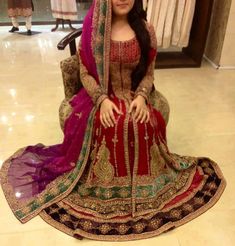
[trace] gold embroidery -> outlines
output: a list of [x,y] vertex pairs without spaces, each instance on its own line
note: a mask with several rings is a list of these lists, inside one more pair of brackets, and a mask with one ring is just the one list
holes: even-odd
[[118,139],[116,135],[115,136],[112,140],[112,141],[114,144],[118,143]]
[[[91,97],[94,104],[99,104],[103,99],[104,98],[108,97],[107,96],[104,89],[98,84],[97,83],[94,77],[89,74],[87,69],[83,63],[82,62],[80,55],[80,49],[78,53],[78,58],[80,62],[80,76],[81,82],[86,91],[90,97]],[[81,47],[81,41],[79,44],[79,47]]]
[[118,226],[117,229],[119,233],[125,235],[123,234],[127,234],[126,233],[129,229],[129,228],[126,224],[122,224]]
[[[114,135],[115,135],[113,139],[112,140],[114,144],[114,151],[113,149],[114,157],[115,169],[115,173],[116,175],[114,176],[118,177],[119,175],[118,169],[117,158],[117,151],[116,146],[118,142],[117,129],[118,131],[119,121],[121,117],[121,115],[119,115],[116,122],[115,127],[115,131]],[[122,104],[120,100],[119,101],[119,108],[122,113],[123,108],[122,110]]]
[[[77,206],[82,207],[86,210],[87,208],[89,212],[93,211],[96,216],[97,213],[104,218],[111,218],[118,215],[122,215],[130,212],[133,204],[133,200],[124,196],[129,194],[127,193],[131,191],[124,187],[117,192],[121,196],[122,200],[116,199],[112,199],[112,192],[116,192],[109,189],[103,192],[101,187],[97,187],[95,190],[96,195],[99,197],[103,195],[107,200],[97,200],[96,198],[88,197],[80,197],[75,194],[70,194],[67,200],[72,207]],[[168,185],[152,198],[147,197],[148,195],[151,196],[151,191],[147,189],[143,189],[138,191],[138,198],[140,194],[141,198],[136,200],[136,212],[141,213],[150,209],[160,209],[176,195],[178,191],[182,189],[188,181],[192,174],[194,175],[191,170],[187,170],[183,173],[179,174],[178,178],[171,184]],[[143,197],[146,197],[144,203],[143,202]],[[162,179],[162,184],[164,187],[164,182]],[[136,199],[136,194],[134,195],[135,199]]]
[[51,206],[52,207],[48,207],[50,208],[50,212],[51,214],[54,213],[58,213],[59,207],[55,207]]
[[210,189],[216,189],[217,187],[217,185],[213,182],[211,182],[207,184],[207,187]]
[[147,141],[149,138],[149,136],[147,135],[145,135],[144,139]]
[[76,165],[76,163],[72,162],[69,164],[73,167],[77,166]]
[[69,220],[71,220],[70,215],[66,214],[61,214],[60,217],[61,222],[71,221]]
[[[92,182],[92,169],[96,159],[97,149],[97,140],[93,146],[94,147],[92,151],[91,152],[90,156],[91,162],[88,174],[86,183],[88,184],[86,185],[90,185]],[[98,131],[98,128],[97,129]]]
[[93,227],[93,225],[91,221],[86,220],[82,223],[81,224],[82,226],[85,231],[91,230]]
[[[212,196],[211,192],[209,191],[204,191],[204,196],[209,195],[207,196]],[[207,185],[205,185],[205,188],[207,188]]]
[[204,204],[204,199],[201,197],[194,197],[194,200],[195,204],[200,205]]
[[138,222],[140,223],[136,223],[133,227],[137,233],[141,233],[144,229],[146,225],[144,223]]
[[108,199],[112,197],[113,195],[113,193],[111,189],[109,189],[104,192],[104,197]]
[[162,219],[158,218],[156,219],[151,219],[150,224],[149,222],[149,226],[153,228],[154,229],[158,229],[161,223],[162,223]]
[[204,169],[205,173],[212,175],[214,172],[214,170],[208,167]]
[[176,209],[174,209],[170,211],[170,216],[174,218],[178,218],[177,219],[181,218],[181,211]]
[[97,159],[98,159],[94,167],[94,172],[95,176],[99,179],[100,182],[105,184],[109,183],[113,180],[114,176],[114,168],[110,162],[109,161],[110,156],[110,152],[106,145],[105,137],[104,137],[101,145],[99,148],[97,155]]
[[[145,123],[144,122],[145,134],[146,149],[147,160],[148,170],[148,176],[150,176],[150,167],[149,152],[149,138],[150,138],[148,134],[147,124]],[[154,138],[154,136],[151,137]]]
[[74,114],[77,116],[78,116],[79,120],[82,116],[82,112]]
[[190,204],[184,204],[182,208],[183,208],[183,210],[190,212],[192,212],[194,209],[192,205]]
[[97,197],[100,197],[102,193],[99,187],[98,187],[95,189],[95,193]]
[[83,196],[88,196],[89,194],[89,190],[85,187],[84,183],[83,185],[80,185],[78,189],[78,192]]
[[108,224],[103,224],[99,227],[99,231],[100,230],[102,234],[106,234],[113,228]]
[[123,198],[124,198],[128,197],[129,193],[127,189],[123,188],[119,191],[119,195]]
[[148,197],[149,195],[149,190],[145,189],[142,189],[141,192],[141,196],[144,197]]

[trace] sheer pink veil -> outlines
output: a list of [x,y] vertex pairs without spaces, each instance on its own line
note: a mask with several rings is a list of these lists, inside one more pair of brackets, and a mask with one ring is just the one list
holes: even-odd
[[[61,144],[46,146],[40,143],[35,145],[23,147],[19,150],[3,163],[0,173],[1,183],[6,198],[14,214],[21,222],[25,222],[37,215],[41,210],[66,196],[73,188],[80,178],[88,160],[93,128],[93,124],[96,108],[87,92],[83,88],[71,99],[72,112],[65,123],[64,138]],[[89,73],[91,75],[103,86],[107,85],[108,78],[109,56],[109,41],[111,26],[111,0],[95,0],[88,12],[84,20],[80,51],[81,61],[86,66]]]

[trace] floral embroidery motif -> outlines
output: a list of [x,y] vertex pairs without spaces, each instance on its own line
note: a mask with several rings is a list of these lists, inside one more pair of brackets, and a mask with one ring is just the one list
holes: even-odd
[[106,145],[105,137],[104,137],[101,145],[99,148],[97,155],[97,159],[98,159],[94,167],[94,172],[95,176],[99,179],[100,182],[105,184],[109,183],[113,180],[114,174],[114,168],[110,162],[109,163],[110,156],[110,152]]
[[99,227],[99,231],[100,230],[102,234],[106,234],[112,229],[110,225],[108,224],[103,224]]
[[129,229],[129,228],[126,224],[122,224],[117,227],[118,232],[122,235],[126,234],[126,233]]
[[79,120],[82,116],[82,112],[74,114],[77,116],[78,116]]
[[130,191],[129,191],[125,188],[121,188],[119,192],[119,194],[122,198],[126,198],[126,197],[130,196]]

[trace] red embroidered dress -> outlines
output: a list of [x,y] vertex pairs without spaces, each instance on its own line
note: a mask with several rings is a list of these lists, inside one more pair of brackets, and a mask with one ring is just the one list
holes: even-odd
[[[140,83],[135,93],[131,91],[131,73],[140,59],[140,48],[136,38],[124,42],[110,41],[112,2],[105,0],[96,0],[84,21],[85,30],[82,36],[82,45],[79,52],[80,66],[80,76],[83,87],[71,101],[72,112],[65,123],[65,136],[62,145],[46,146],[40,144],[33,146],[28,146],[19,150],[12,156],[4,162],[0,174],[2,188],[10,206],[16,217],[24,223],[39,214],[46,221],[53,226],[74,237],[83,237],[101,240],[113,240],[117,241],[146,238],[156,235],[185,223],[200,215],[216,203],[225,188],[225,181],[221,172],[216,163],[205,157],[200,158],[176,155],[170,152],[167,147],[165,121],[162,115],[157,109],[151,92],[154,79],[154,70],[156,50],[156,37],[152,26],[147,25],[151,40],[150,62],[147,73]],[[100,123],[99,114],[99,104],[106,97],[110,98],[124,114],[115,116],[117,123],[114,127],[105,129]],[[141,124],[132,120],[132,114],[128,113],[129,105],[136,95],[141,95],[145,97],[150,113],[150,122]],[[88,73],[89,68],[95,76]],[[99,84],[95,78],[99,77]]]
[[[89,160],[83,175],[71,193],[61,201],[44,210],[40,215],[49,223],[73,236],[81,236],[101,240],[127,240],[144,238],[159,234],[168,229],[184,223],[202,213],[207,206],[211,206],[219,197],[224,187],[221,181],[221,174],[215,163],[206,158],[185,157],[170,153],[167,148],[165,133],[165,123],[160,113],[149,104],[151,115],[151,123],[143,124],[134,122],[128,111],[129,105],[133,98],[131,91],[131,73],[140,59],[140,50],[137,39],[133,39],[126,41],[111,41],[110,70],[110,79],[111,85],[108,95],[124,114],[122,115],[115,114],[117,121],[116,127],[104,129],[101,124],[99,118],[99,111],[96,112]],[[154,68],[154,60],[149,67],[148,72],[135,94],[143,93],[142,87],[148,91],[152,88]],[[97,101],[97,91],[96,84],[92,89],[90,77],[85,67],[81,64],[81,77],[84,87],[89,86],[89,94]],[[152,41],[156,41],[152,32]],[[143,95],[148,99],[148,93]]]

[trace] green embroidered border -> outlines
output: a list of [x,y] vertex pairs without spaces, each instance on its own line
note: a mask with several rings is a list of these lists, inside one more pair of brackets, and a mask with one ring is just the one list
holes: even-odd
[[39,195],[36,199],[30,202],[24,207],[15,211],[15,216],[20,220],[21,220],[30,215],[37,212],[38,213],[44,208],[47,203],[51,203],[54,199],[56,199],[64,193],[67,192],[73,183],[77,178],[80,172],[82,166],[84,162],[84,159],[87,153],[88,145],[90,141],[92,134],[92,132],[93,122],[96,110],[94,108],[93,110],[90,114],[88,121],[88,123],[85,136],[84,137],[82,148],[76,166],[71,172],[66,175],[60,183],[58,183],[56,187],[53,187],[47,191],[47,193],[42,196]]
[[107,2],[104,0],[100,2],[99,17],[97,25],[96,42],[95,53],[95,57],[97,69],[97,71],[99,75],[100,84],[103,86],[104,86],[104,80],[103,82],[104,74],[104,59],[103,59],[105,56],[104,44],[105,40],[105,24],[108,7],[107,9]]
[[[89,196],[93,198],[98,198],[102,200],[107,200],[117,198],[123,198],[122,194],[120,193],[126,192],[125,198],[131,198],[132,192],[131,194],[132,188],[132,186],[115,186],[111,188],[99,187],[100,186],[88,187],[84,187],[84,185],[82,182],[78,182],[76,186],[75,187],[73,192],[77,193],[82,197],[86,198],[85,197]],[[148,192],[144,197],[145,198],[155,197],[158,192],[160,191],[168,184],[175,181],[178,172],[177,171],[173,172],[172,171],[172,176],[171,176],[164,174],[156,178],[154,183],[153,184],[145,185],[141,185],[137,186],[136,190],[137,192],[136,197],[138,198],[142,198],[143,196],[142,194],[144,189],[147,193]],[[109,195],[108,196],[105,194],[111,194],[111,196]],[[82,189],[78,188],[82,187]]]

